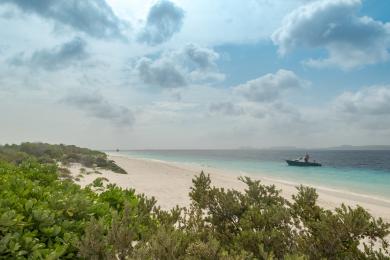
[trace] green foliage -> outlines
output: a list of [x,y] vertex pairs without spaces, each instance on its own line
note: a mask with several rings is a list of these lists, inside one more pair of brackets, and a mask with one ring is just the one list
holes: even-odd
[[[146,205],[143,197],[134,195],[134,191],[119,190],[120,195],[123,199],[119,202],[115,203],[116,207],[111,207],[112,198],[108,200],[112,187],[103,195],[97,194],[88,188],[84,189],[70,181],[59,179],[56,165],[43,164],[33,161],[26,161],[17,166],[5,163],[0,163],[0,259],[56,259],[60,258],[67,259],[74,259],[80,257],[80,240],[86,233],[90,232],[88,228],[97,220],[106,226],[111,224],[113,229],[120,219],[130,216],[129,212],[124,210],[124,204],[131,204],[131,221],[136,233],[136,240],[145,234],[149,234],[148,228],[156,225],[152,218],[150,205],[147,205],[147,209],[141,209],[141,204]],[[95,240],[100,238],[94,236]]]
[[60,178],[65,179],[72,180],[72,176],[70,170],[67,168],[61,167],[59,168],[58,169],[58,173]]
[[192,200],[199,208],[203,209],[207,206],[210,190],[211,180],[209,175],[206,176],[203,171],[201,171],[200,175],[196,178],[192,180],[193,185],[189,194],[189,195]]
[[111,207],[117,210],[123,210],[126,202],[131,203],[129,204],[135,205],[136,202],[137,204],[135,192],[134,190],[124,190],[114,184],[109,184],[108,183],[107,188],[104,192],[100,194],[100,198],[104,201],[108,203],[109,203],[110,207]]
[[[243,192],[212,187],[210,176],[203,173],[193,179],[193,186],[190,191],[191,205],[187,208],[176,207],[169,211],[165,211],[157,207],[155,198],[148,198],[130,189],[123,189],[113,184],[106,184],[106,178],[98,178],[89,186],[84,189],[63,177],[68,174],[66,170],[57,168],[55,164],[30,159],[26,158],[18,162],[11,160],[12,164],[0,163],[0,259],[206,259],[283,259],[292,260],[315,259],[389,259],[389,246],[385,239],[389,234],[390,225],[372,217],[367,211],[358,206],[353,208],[342,205],[333,211],[325,210],[317,205],[318,196],[314,189],[300,186],[290,202],[283,198],[274,186],[267,186],[248,178],[239,178],[248,186]],[[29,145],[25,145],[23,150],[38,155],[58,156],[62,151],[35,150]]]
[[26,142],[19,145],[8,145],[0,146],[0,161],[4,161],[19,164],[27,160],[32,158],[41,163],[51,163],[60,162],[66,165],[72,163],[79,163],[88,168],[97,167],[114,171],[123,174],[127,173],[117,165],[112,160],[108,160],[107,155],[103,152],[91,150],[86,148],[82,148],[72,145],[62,145],[64,144],[55,145],[43,143],[30,143]]
[[104,188],[104,182],[108,182],[108,179],[104,177],[100,177],[96,178],[92,183],[92,186],[95,187]]
[[152,234],[156,232],[158,225],[158,221],[154,217],[153,209],[155,200],[143,200],[133,196],[131,201],[126,201],[122,211],[113,211],[111,222],[98,221],[94,219],[86,226],[85,234],[82,238],[79,244],[80,256],[89,259],[127,259],[131,256],[136,256],[135,249],[136,245],[143,241],[149,241]]
[[333,211],[325,210],[317,205],[318,196],[313,188],[303,187],[298,187],[298,193],[293,196],[293,203],[289,202],[280,196],[280,192],[273,186],[266,186],[257,181],[253,181],[248,178],[240,178],[248,187],[244,193],[233,190],[220,189],[210,186],[210,177],[202,173],[194,179],[190,194],[192,202],[191,214],[184,223],[184,230],[187,234],[194,232],[197,239],[202,239],[200,244],[211,242],[210,237],[217,240],[219,247],[219,253],[217,258],[236,256],[261,259],[389,259],[389,245],[385,239],[389,234],[390,225],[379,219],[374,219],[369,213],[359,206],[353,208],[343,205]]
[[85,219],[89,219],[91,215],[99,215],[99,211],[94,210],[99,204],[96,200],[96,195],[91,192],[84,191],[69,181],[62,182],[58,181],[55,167],[31,162],[24,162],[18,167],[1,163],[0,170],[0,240],[0,256],[4,258],[21,258],[29,256],[36,258],[57,257],[61,256],[69,258],[74,257],[77,253],[75,243],[78,234],[83,232]]

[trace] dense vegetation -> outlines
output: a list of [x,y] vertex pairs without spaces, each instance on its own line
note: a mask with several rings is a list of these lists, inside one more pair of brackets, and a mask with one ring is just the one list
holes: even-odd
[[119,173],[126,173],[123,169],[116,165],[114,161],[108,159],[105,153],[84,148],[77,147],[73,145],[65,145],[63,144],[55,145],[43,143],[23,143],[19,145],[8,145],[0,146],[0,160],[11,162],[18,164],[28,159],[33,158],[42,163],[51,163],[60,162],[65,165],[72,163],[79,163],[88,168],[97,167],[110,170]]
[[59,180],[56,165],[44,164],[32,161],[26,161],[17,166],[5,163],[0,163],[0,259],[22,259],[26,258],[39,259],[55,259],[59,258],[72,259],[79,257],[80,239],[85,233],[86,228],[94,219],[106,224],[113,223],[115,214],[122,213],[125,203],[132,214],[136,217],[138,230],[134,232],[141,240],[155,224],[146,206],[152,202],[140,196],[136,196],[133,190],[123,190],[112,185],[99,195],[92,190],[93,187],[82,189],[70,180]]
[[317,195],[314,189],[306,187],[299,187],[291,202],[285,200],[274,186],[267,186],[247,178],[241,178],[248,188],[243,192],[212,187],[210,177],[202,173],[194,179],[190,194],[191,204],[188,208],[175,208],[168,212],[160,209],[153,198],[149,199],[142,195],[137,195],[134,190],[124,190],[112,184],[106,184],[104,178],[99,178],[88,187],[83,189],[71,181],[59,178],[57,166],[29,158],[18,163],[12,162],[0,162],[0,259],[177,259],[389,259],[388,244],[384,239],[389,233],[390,226],[379,219],[375,219],[361,207],[353,208],[342,206],[334,211],[325,210],[316,204]]

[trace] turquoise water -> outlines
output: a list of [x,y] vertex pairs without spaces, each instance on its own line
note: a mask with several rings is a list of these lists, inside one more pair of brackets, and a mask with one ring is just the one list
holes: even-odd
[[390,168],[389,151],[377,151],[374,153],[371,151],[313,151],[314,158],[323,163],[324,167],[295,167],[287,166],[284,160],[286,158],[295,158],[303,153],[295,151],[268,151],[214,150],[160,150],[158,151],[121,151],[122,154],[138,158],[145,158],[184,163],[194,163],[206,166],[229,170],[243,174],[247,173],[295,183],[300,183],[351,192],[361,194],[372,195],[386,199],[390,199]]

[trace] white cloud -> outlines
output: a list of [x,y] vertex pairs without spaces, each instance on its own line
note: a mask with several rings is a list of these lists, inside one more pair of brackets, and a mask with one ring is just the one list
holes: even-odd
[[286,92],[290,90],[303,88],[310,83],[298,77],[294,72],[287,70],[280,69],[274,74],[267,74],[256,79],[247,82],[238,86],[234,87],[234,91],[239,94],[245,97],[247,100],[257,102],[273,102]]
[[[291,71],[281,70],[249,81],[233,89],[226,87],[223,81],[225,77],[218,66],[221,62],[226,71],[232,71],[241,65],[242,60],[220,61],[222,55],[209,46],[227,43],[231,44],[254,42],[268,38],[285,14],[301,4],[304,0],[278,1],[261,0],[237,1],[205,1],[171,0],[185,10],[185,18],[179,31],[163,39],[164,44],[152,46],[135,41],[113,41],[108,39],[115,38],[116,25],[110,23],[104,31],[95,32],[95,24],[77,24],[65,17],[61,20],[31,11],[23,12],[14,7],[14,15],[1,16],[0,73],[1,111],[11,111],[0,115],[4,126],[2,141],[18,141],[43,138],[54,141],[92,145],[102,148],[119,146],[125,148],[189,148],[198,147],[231,148],[247,145],[260,146],[314,144],[321,146],[333,143],[384,142],[390,138],[390,119],[387,112],[389,102],[387,86],[344,93],[336,101],[322,100],[319,104],[310,100],[312,91],[302,91],[307,82]],[[368,18],[357,17],[355,8],[346,7],[352,13],[344,12],[346,20],[355,17],[346,38],[355,39],[353,43],[341,37],[337,38],[335,29],[330,30],[328,35],[296,42],[289,36],[282,41],[287,52],[299,47],[325,48],[330,52],[329,60],[342,64],[346,68],[355,67],[356,61],[375,62],[386,55],[382,46],[365,49],[373,38],[380,39],[380,32],[375,29],[389,26]],[[131,20],[134,36],[144,28],[148,13],[155,0],[130,2],[126,0],[108,0],[110,7],[121,1],[128,9],[114,9],[114,16]],[[26,66],[15,67],[8,64],[9,58],[23,52],[26,64],[45,70],[32,70]],[[75,92],[60,103],[56,102],[71,90],[80,88],[85,92]],[[325,60],[306,61],[314,66],[325,66]],[[358,40],[362,27],[367,29],[367,39]],[[134,62],[130,68],[131,73],[122,66],[130,60]],[[139,88],[147,86],[165,91],[147,91]],[[81,36],[89,45],[74,40],[74,46],[71,40]],[[259,51],[243,44],[242,51]],[[9,9],[9,5],[0,5],[0,12]],[[83,59],[82,66],[72,67]],[[261,60],[253,66],[263,66]],[[318,76],[312,75],[314,84]],[[57,12],[69,12],[71,8]],[[341,52],[332,54],[333,49]],[[56,131],[48,131],[54,126]],[[333,13],[336,18],[341,15]],[[326,43],[321,42],[325,37]],[[197,43],[184,45],[189,42]]]
[[355,92],[345,92],[336,98],[334,105],[337,111],[348,114],[353,115],[357,117],[364,116],[386,116],[390,117],[390,86],[375,86],[373,87],[365,88]]
[[336,66],[346,69],[351,69],[359,66],[387,61],[390,56],[388,50],[390,46],[390,23],[383,23],[366,16],[358,17],[358,12],[361,5],[361,0],[324,0],[309,3],[298,8],[284,18],[282,26],[273,33],[272,38],[273,42],[279,47],[279,52],[283,55],[294,49],[305,47],[310,48],[325,48],[328,52],[329,57],[322,59],[311,59],[304,62],[306,65],[315,67]]
[[[199,0],[195,1],[189,0],[170,0],[185,11],[185,18],[179,32],[174,35],[175,39],[164,44],[173,47],[180,46],[188,42],[195,42],[201,45],[209,46],[213,46],[226,43],[238,43],[257,42],[258,40],[267,39],[277,27],[281,19],[289,12],[301,4],[301,0],[276,1],[262,0],[250,0],[246,1],[226,0]],[[145,24],[145,18],[148,16],[151,6],[155,5],[156,0],[131,1],[125,0],[108,0],[109,3],[117,13],[124,17],[128,18],[131,22],[135,31],[143,31]]]

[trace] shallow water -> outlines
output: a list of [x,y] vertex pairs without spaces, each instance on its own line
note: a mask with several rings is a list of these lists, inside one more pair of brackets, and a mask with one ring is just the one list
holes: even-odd
[[390,200],[390,151],[344,151],[316,150],[308,151],[311,157],[317,161],[322,163],[324,167],[297,167],[287,166],[284,159],[293,159],[304,155],[306,151],[298,151],[246,150],[136,150],[130,151],[122,151],[119,153],[139,158],[145,158],[162,160],[174,162],[195,163],[207,166],[230,170],[238,171],[243,173],[260,174],[272,178],[297,183],[301,183],[357,193],[362,194],[372,195]]

